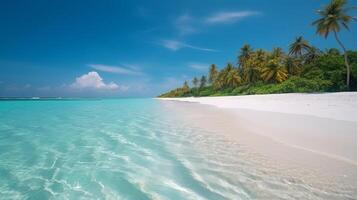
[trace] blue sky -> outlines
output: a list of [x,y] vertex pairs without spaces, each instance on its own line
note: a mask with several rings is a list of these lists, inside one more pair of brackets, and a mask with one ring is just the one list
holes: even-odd
[[[193,1],[188,0],[166,1],[143,1],[135,0],[131,1],[107,0],[100,1],[92,0],[57,0],[53,1],[43,0],[2,0],[0,4],[0,96],[20,96],[111,97],[154,96],[171,88],[181,85],[184,80],[206,73],[209,64],[214,63],[222,67],[228,62],[236,62],[237,53],[243,44],[248,43],[254,48],[263,48],[268,50],[278,46],[286,49],[296,36],[302,35],[314,45],[321,49],[338,46],[332,37],[326,40],[316,35],[311,23],[317,16],[314,11],[326,4],[327,0],[232,0],[228,1],[218,0]],[[341,39],[349,49],[357,49],[356,25],[352,23],[350,32],[342,30]],[[351,0],[350,5],[357,2]]]

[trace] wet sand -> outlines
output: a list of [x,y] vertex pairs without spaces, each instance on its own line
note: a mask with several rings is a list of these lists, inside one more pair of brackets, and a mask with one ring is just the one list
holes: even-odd
[[212,106],[189,102],[167,101],[161,101],[164,108],[175,114],[178,119],[193,126],[199,127],[211,134],[215,134],[227,140],[243,146],[250,151],[258,154],[269,160],[269,168],[274,170],[289,177],[296,177],[307,185],[310,185],[315,188],[327,188],[333,192],[348,191],[348,198],[357,199],[357,122],[351,121],[339,120],[308,115],[262,111],[248,109],[226,108],[219,108]]

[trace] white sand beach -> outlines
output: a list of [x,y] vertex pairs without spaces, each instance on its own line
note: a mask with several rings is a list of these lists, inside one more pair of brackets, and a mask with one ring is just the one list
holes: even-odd
[[339,120],[353,121],[357,121],[357,92],[342,92],[338,93],[307,94],[281,94],[259,95],[234,96],[216,97],[201,97],[197,98],[193,97],[183,98],[162,98],[162,100],[171,100],[187,102],[194,102],[208,105],[212,105],[221,108],[235,108],[274,112],[295,114],[308,115]]
[[188,122],[217,134],[221,135],[229,140],[245,146],[269,158],[280,165],[284,165],[288,167],[282,168],[281,173],[289,171],[289,175],[302,177],[309,184],[324,184],[343,185],[357,189],[357,92],[343,93],[305,94],[285,94],[238,96],[231,97],[169,98],[161,99],[164,106],[181,116]]

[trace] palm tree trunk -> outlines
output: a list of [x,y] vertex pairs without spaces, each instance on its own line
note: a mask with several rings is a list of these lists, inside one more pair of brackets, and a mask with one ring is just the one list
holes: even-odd
[[347,88],[349,91],[350,87],[350,66],[348,62],[348,57],[346,49],[342,43],[339,39],[336,31],[334,31],[334,34],[335,38],[339,44],[342,48],[344,52],[344,61],[347,69],[347,73],[346,82]]

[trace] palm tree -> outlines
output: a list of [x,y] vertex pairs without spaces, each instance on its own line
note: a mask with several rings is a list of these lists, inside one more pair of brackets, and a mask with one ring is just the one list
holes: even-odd
[[245,46],[244,44],[240,51],[240,55],[238,57],[238,66],[244,68],[245,63],[249,58],[253,50],[251,48],[249,44],[245,44]]
[[282,49],[283,48],[278,47],[277,48],[273,48],[271,55],[272,58],[276,58],[280,60],[281,59],[284,57],[284,53]]
[[338,43],[344,51],[344,60],[346,67],[347,71],[347,75],[346,80],[347,90],[350,86],[350,71],[351,69],[348,60],[347,50],[340,40],[338,36],[338,32],[343,28],[349,29],[348,25],[352,19],[356,20],[351,16],[347,14],[348,9],[346,8],[347,0],[332,0],[329,4],[322,9],[317,11],[321,18],[311,23],[316,26],[316,33],[326,38],[327,38],[330,32],[333,32],[335,38]]
[[218,73],[217,68],[215,64],[213,64],[210,66],[209,73],[209,82],[210,84],[214,83],[214,82],[217,77]]
[[224,84],[224,82],[225,72],[223,68],[217,75],[217,76],[212,85],[213,85],[214,89],[219,89],[223,88]]
[[304,59],[307,64],[312,62],[314,60],[322,55],[321,49],[320,51],[318,48],[314,47],[310,47],[307,53],[304,55]]
[[304,40],[302,36],[298,37],[297,37],[293,43],[289,46],[289,55],[300,56],[300,57],[305,53],[309,51],[310,47],[308,41]]
[[265,61],[267,57],[267,53],[262,49],[258,49],[257,51],[256,49],[255,55],[258,62],[265,62]]
[[232,64],[230,63],[228,63],[227,66],[220,71],[214,83],[214,87],[217,89],[219,89],[229,86],[228,83],[228,76],[231,71],[235,69],[234,68]]
[[206,76],[202,76],[200,80],[200,88],[202,88],[206,86],[207,80]]
[[301,63],[300,59],[295,57],[290,57],[290,56],[286,58],[284,64],[286,67],[288,74],[292,75],[296,75],[300,73],[301,69]]
[[189,86],[187,81],[185,81],[182,88],[182,91],[185,93],[189,91]]
[[227,75],[227,81],[226,79],[227,86],[232,87],[237,87],[240,83],[241,85],[242,80],[237,69],[233,69],[229,71]]
[[267,64],[262,70],[262,72],[261,77],[262,77],[264,81],[269,82],[280,83],[284,81],[288,78],[288,74],[285,68],[278,59],[271,59]]
[[329,48],[331,49],[327,49],[326,52],[327,54],[332,55],[340,55],[340,51],[338,49],[334,48]]
[[246,63],[246,67],[242,70],[244,81],[247,83],[252,83],[258,81],[260,77],[260,71],[263,64],[264,63],[257,62],[257,59],[248,59]]
[[199,84],[199,81],[197,77],[194,77],[194,79],[192,81],[194,88],[197,88]]
[[225,69],[227,72],[228,72],[234,69],[233,65],[231,63],[227,63],[227,65]]
[[227,65],[223,70],[222,75],[222,79],[223,87],[225,87],[229,86],[228,81],[228,76],[233,69],[234,71],[234,68],[232,64],[231,63],[227,63]]

